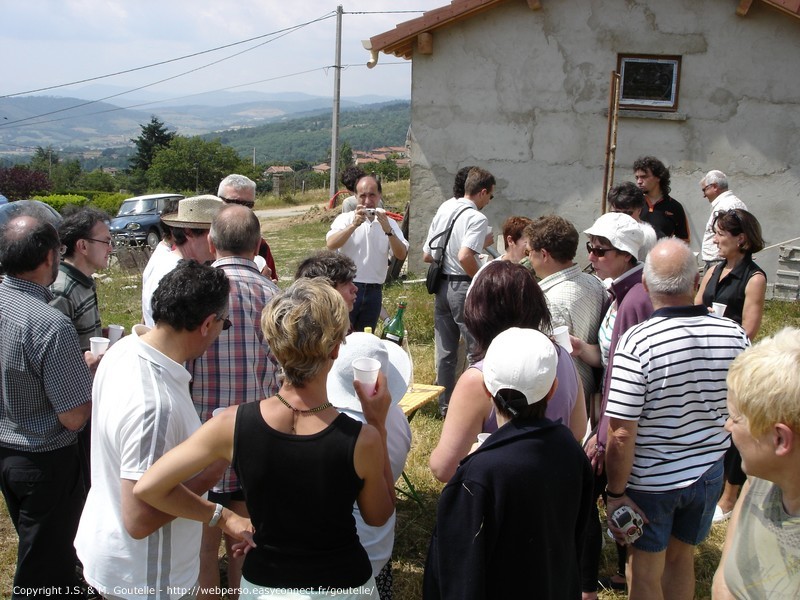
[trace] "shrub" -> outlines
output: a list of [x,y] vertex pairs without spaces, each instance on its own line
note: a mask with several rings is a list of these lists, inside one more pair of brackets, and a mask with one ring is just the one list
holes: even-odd
[[107,213],[110,217],[114,217],[117,213],[123,201],[129,197],[129,194],[119,193],[97,193],[91,201],[91,206]]
[[73,194],[54,194],[56,195],[42,196],[38,196],[33,198],[49,205],[59,212],[63,214],[65,209],[69,212],[75,209],[71,207],[81,207],[85,205],[88,200],[86,197]]

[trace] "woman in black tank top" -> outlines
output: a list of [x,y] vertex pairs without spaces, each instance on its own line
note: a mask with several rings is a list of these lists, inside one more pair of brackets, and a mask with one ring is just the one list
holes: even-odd
[[[313,592],[309,597],[332,598],[331,589],[348,591],[339,597],[366,598],[376,595],[370,562],[358,539],[352,508],[355,501],[368,525],[383,525],[394,510],[394,483],[389,466],[384,423],[391,401],[382,373],[372,395],[357,387],[367,424],[362,424],[339,412],[327,400],[326,379],[349,326],[347,309],[340,295],[322,279],[301,279],[271,300],[262,314],[262,331],[283,369],[284,381],[278,394],[259,402],[230,407],[203,425],[196,433],[162,458],[146,472],[134,489],[136,496],[166,513],[219,526],[227,533],[242,541],[238,550],[246,553],[241,587],[256,599],[262,594],[275,599],[277,590]],[[188,491],[181,482],[222,461],[233,463],[242,485],[251,519],[245,519]]]
[[[714,241],[719,249],[719,254],[724,260],[706,272],[695,299],[696,304],[702,304],[710,308],[713,303],[726,304],[723,317],[730,318],[741,325],[752,341],[759,330],[763,314],[766,288],[766,274],[752,259],[752,254],[762,250],[764,245],[759,222],[750,212],[742,209],[732,209],[717,214],[713,223]],[[732,443],[725,456],[725,488],[715,510],[713,521],[720,522],[730,517],[741,487],[747,479],[741,467],[741,455]]]

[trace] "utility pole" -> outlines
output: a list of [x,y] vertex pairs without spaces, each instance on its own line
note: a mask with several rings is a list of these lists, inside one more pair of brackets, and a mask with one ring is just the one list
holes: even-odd
[[332,117],[331,165],[330,166],[330,194],[334,195],[336,188],[338,161],[339,131],[340,91],[341,63],[341,51],[342,21],[343,9],[341,5],[337,5],[337,14],[336,49],[334,71],[334,91]]

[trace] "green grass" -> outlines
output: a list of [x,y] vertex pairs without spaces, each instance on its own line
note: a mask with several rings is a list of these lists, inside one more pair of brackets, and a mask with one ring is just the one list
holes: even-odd
[[[429,405],[417,412],[411,423],[413,434],[412,448],[407,462],[406,471],[421,498],[422,506],[402,495],[398,495],[396,539],[393,560],[395,595],[396,600],[410,600],[420,598],[422,577],[428,545],[435,520],[436,505],[443,485],[433,477],[428,467],[428,459],[440,436],[442,423],[436,416],[436,406]],[[422,284],[405,284],[397,282],[386,287],[384,306],[393,314],[397,298],[404,295],[407,299],[406,323],[414,366],[415,381],[432,384],[434,377],[433,344],[433,297],[428,295]],[[319,219],[297,224],[280,223],[276,230],[265,223],[267,237],[274,252],[279,271],[284,276],[292,275],[298,262],[313,251],[324,247],[324,239],[330,220]],[[141,287],[137,275],[110,268],[98,283],[98,295],[104,324],[117,323],[124,325],[127,331],[140,320]],[[711,535],[698,549],[696,554],[697,598],[710,598],[711,579],[717,566],[727,524],[713,526]],[[16,555],[16,535],[7,516],[5,504],[0,502],[0,597],[9,598]],[[768,301],[760,336],[768,335],[785,326],[800,327],[800,303]],[[615,569],[616,560],[612,544],[605,545],[600,575],[610,575]],[[402,207],[407,199],[401,186],[387,185],[387,193]],[[625,596],[602,591],[600,597],[606,600]]]

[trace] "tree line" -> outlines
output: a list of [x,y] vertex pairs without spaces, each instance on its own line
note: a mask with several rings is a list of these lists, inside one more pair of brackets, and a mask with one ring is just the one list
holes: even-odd
[[[0,193],[12,201],[51,193],[79,195],[86,192],[111,192],[123,190],[130,194],[140,194],[149,191],[215,193],[219,181],[232,171],[246,175],[258,183],[260,193],[272,190],[272,180],[261,176],[266,167],[279,164],[291,166],[295,173],[284,176],[284,189],[292,190],[327,187],[329,174],[313,172],[312,167],[319,162],[326,162],[330,156],[330,117],[309,117],[237,132],[228,132],[220,137],[198,136],[186,137],[169,130],[157,117],[152,116],[150,122],[140,126],[140,135],[131,139],[134,149],[127,168],[111,173],[98,169],[86,172],[77,158],[63,158],[52,146],[36,148],[30,162],[0,169]],[[382,136],[374,139],[376,124],[358,124],[364,120],[363,111],[350,114],[342,120],[342,142],[339,153],[339,172],[353,164],[353,147],[366,148],[387,145],[403,145],[408,124],[408,105],[392,106],[371,110],[377,114],[376,120],[385,123]],[[408,168],[399,168],[391,157],[381,163],[372,165],[367,170],[391,180],[408,178]],[[315,141],[323,131],[327,146],[318,142],[306,149],[310,134]],[[364,140],[362,133],[374,142],[380,138],[380,143],[354,145],[353,140]],[[252,147],[271,149],[257,151],[258,164],[253,165]],[[402,141],[398,142],[396,133],[403,130]],[[280,156],[294,156],[292,160],[279,160]]]

